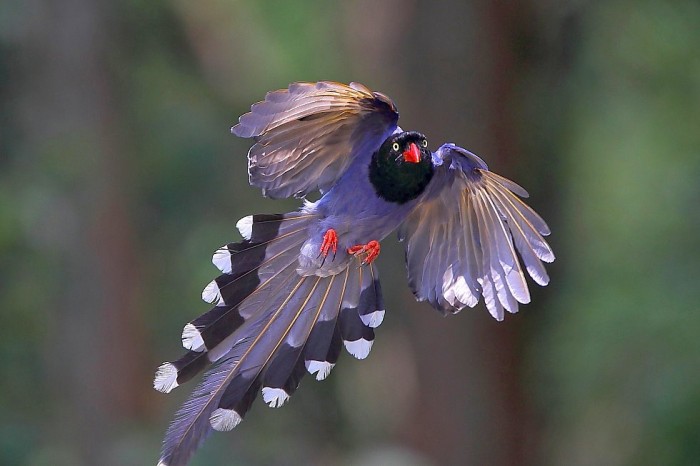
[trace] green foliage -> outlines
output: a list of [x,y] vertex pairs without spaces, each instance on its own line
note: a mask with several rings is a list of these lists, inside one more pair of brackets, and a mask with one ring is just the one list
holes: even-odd
[[673,5],[655,2],[599,4],[584,16],[581,53],[568,80],[567,98],[570,111],[566,126],[564,178],[559,253],[566,281],[557,285],[559,294],[548,307],[550,321],[532,362],[552,385],[541,397],[542,406],[556,411],[549,436],[549,449],[555,464],[692,464],[700,453],[700,436],[689,426],[698,422],[700,383],[697,332],[700,327],[698,272],[700,250],[697,246],[699,219],[700,133],[696,127],[699,118],[700,62],[697,53],[700,36],[696,23],[700,10],[694,1]]

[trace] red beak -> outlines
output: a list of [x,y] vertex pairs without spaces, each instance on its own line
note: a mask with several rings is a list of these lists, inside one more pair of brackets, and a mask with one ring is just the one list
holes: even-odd
[[420,163],[420,152],[418,146],[414,143],[410,143],[408,150],[403,151],[404,161],[412,163]]

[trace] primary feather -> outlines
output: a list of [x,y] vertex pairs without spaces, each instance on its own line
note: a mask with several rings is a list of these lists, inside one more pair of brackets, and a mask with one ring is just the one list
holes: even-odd
[[410,287],[419,300],[427,300],[435,307],[444,312],[456,312],[467,306],[474,307],[482,295],[489,312],[497,319],[502,321],[505,311],[513,313],[518,311],[518,303],[529,303],[530,295],[516,250],[520,255],[530,276],[540,285],[546,285],[549,279],[541,263],[554,261],[552,250],[543,238],[549,231],[544,221],[516,196],[527,196],[526,191],[514,183],[489,171],[485,163],[475,155],[452,144],[445,144],[434,154],[438,164],[434,182],[429,186],[419,204],[399,229],[399,238],[405,242],[406,256]]

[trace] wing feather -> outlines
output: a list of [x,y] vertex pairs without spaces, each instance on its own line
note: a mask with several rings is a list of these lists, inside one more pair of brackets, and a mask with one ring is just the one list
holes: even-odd
[[502,295],[503,289],[497,269],[494,266],[494,254],[491,250],[492,244],[489,231],[490,225],[486,220],[484,215],[482,203],[478,196],[475,196],[475,202],[477,222],[480,234],[482,253],[482,274],[481,278],[484,285],[485,297],[487,306],[497,320],[503,320],[503,304],[506,300]]
[[507,226],[499,216],[499,212],[490,195],[485,191],[479,191],[479,195],[482,201],[484,212],[490,216],[489,223],[495,227],[496,231],[494,232],[497,254],[500,264],[505,276],[505,280],[512,295],[519,302],[524,304],[530,302],[530,297],[525,278],[515,251],[510,233]]
[[530,303],[530,294],[523,267],[539,285],[546,285],[549,279],[543,264],[554,260],[554,253],[543,237],[551,233],[543,219],[517,196],[527,197],[527,191],[515,183],[489,171],[485,163],[477,156],[452,144],[444,144],[433,156],[435,174],[420,201],[399,229],[399,239],[405,242],[405,246],[409,285],[419,300],[427,300],[437,309],[443,312],[457,312],[466,306],[474,307],[482,296],[489,312],[498,320],[502,320],[506,311],[513,313],[518,312],[518,304]]
[[[537,252],[528,236],[533,231],[529,228],[527,234],[521,222],[526,220],[521,217],[518,219],[513,211],[507,208],[508,201],[500,191],[494,190],[491,195],[501,211],[505,213],[515,245],[525,265],[526,269],[533,280],[540,285],[544,286],[548,284],[549,278],[542,261],[551,262],[554,258],[551,249],[544,251]],[[543,239],[540,238],[539,244],[546,243]]]
[[[543,237],[550,234],[549,229],[544,220],[529,207],[511,193],[507,191],[501,186],[492,184],[487,181],[488,190],[498,202],[498,204],[503,215],[509,217],[520,226],[537,255],[543,262],[552,262],[554,259],[554,255],[550,247]],[[488,179],[488,174],[484,179]]]
[[370,156],[396,128],[398,113],[392,101],[384,94],[373,92],[363,85],[356,83],[344,84],[332,82],[294,83],[285,89],[268,93],[263,101],[253,105],[250,112],[240,117],[239,123],[231,129],[234,134],[241,137],[254,137],[256,142],[248,153],[250,184],[262,188],[264,195],[275,198],[294,196],[303,196],[317,189],[326,192],[345,171],[357,156]]
[[461,249],[458,253],[457,258],[462,263],[456,282],[459,292],[456,297],[463,303],[471,307],[477,304],[480,293],[480,288],[477,280],[478,274],[476,251],[472,246],[472,229],[475,227],[468,221],[468,217],[470,206],[470,198],[463,192],[461,198],[465,205],[459,209],[459,222],[465,229],[464,234],[456,234]]

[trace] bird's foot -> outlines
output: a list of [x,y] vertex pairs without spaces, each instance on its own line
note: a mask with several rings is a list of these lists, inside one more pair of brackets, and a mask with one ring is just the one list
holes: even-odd
[[362,262],[362,265],[366,265],[372,263],[378,256],[380,252],[380,245],[378,241],[373,240],[364,245],[361,244],[353,246],[347,249],[348,254],[358,257],[361,255],[366,254]]
[[334,256],[334,258],[337,251],[337,241],[338,243],[337,235],[334,229],[329,228],[324,235],[322,244],[320,250],[320,254],[325,258],[332,249]]

